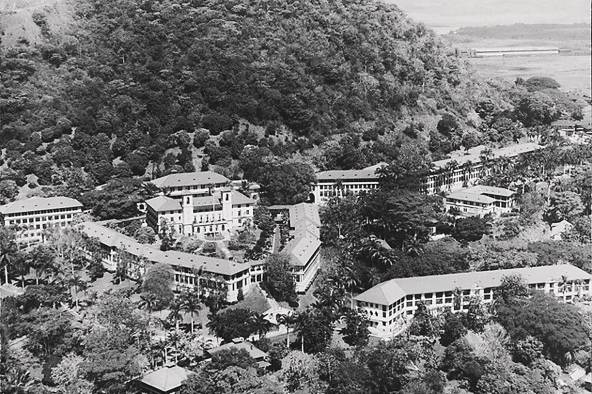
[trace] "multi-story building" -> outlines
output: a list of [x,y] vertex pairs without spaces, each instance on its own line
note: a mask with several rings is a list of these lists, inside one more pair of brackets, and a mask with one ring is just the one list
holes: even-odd
[[134,239],[97,223],[93,222],[86,222],[80,225],[80,231],[88,237],[96,240],[100,246],[98,250],[89,253],[96,253],[100,257],[104,267],[109,271],[124,270],[126,276],[136,280],[141,278],[150,263],[164,263],[170,265],[174,271],[174,282],[177,291],[185,287],[194,287],[199,283],[201,289],[225,289],[227,294],[227,301],[232,302],[237,300],[239,290],[246,294],[250,289],[252,283],[250,263],[238,263],[234,261],[174,251],[162,251],[149,245],[139,243]]
[[379,175],[376,171],[387,164],[380,162],[379,164],[359,170],[335,170],[323,171],[316,174],[317,181],[312,186],[312,190],[310,198],[311,202],[320,203],[326,202],[332,197],[342,197],[349,194],[356,195],[363,191],[369,191],[378,188]]
[[289,218],[291,234],[292,239],[287,243],[283,251],[290,256],[292,265],[292,272],[298,293],[304,293],[309,288],[316,276],[320,267],[320,249],[321,245],[320,236],[320,228],[321,224],[317,205],[306,203],[301,203],[289,207]]
[[415,313],[418,303],[421,302],[434,312],[440,312],[448,310],[453,312],[466,311],[473,296],[479,298],[484,305],[491,304],[504,277],[518,274],[531,289],[541,291],[553,295],[566,302],[570,302],[576,297],[592,296],[591,282],[592,275],[570,264],[556,265],[488,271],[469,272],[452,274],[393,279],[379,284],[355,297],[356,308],[369,318],[372,334],[384,337],[395,335],[405,327]]
[[78,201],[71,198],[58,196],[45,198],[41,197],[33,197],[9,203],[0,207],[0,219],[5,227],[15,227],[17,236],[17,242],[21,243],[32,244],[45,241],[46,231],[53,227],[65,227],[69,225],[77,214],[81,213],[82,209],[82,204]]
[[170,226],[179,234],[196,236],[202,238],[210,236],[220,236],[227,238],[231,230],[251,224],[256,201],[229,187],[230,181],[222,175],[210,171],[204,172],[171,174],[152,181],[164,194],[146,201],[146,223],[158,233],[162,225]]
[[486,146],[480,146],[464,151],[451,154],[451,158],[440,160],[433,162],[433,168],[430,174],[426,178],[424,182],[425,191],[429,194],[436,194],[442,192],[448,192],[457,190],[477,184],[482,178],[490,174],[491,170],[490,166],[482,161],[485,155],[491,161],[504,157],[509,159],[513,159],[521,155],[541,149],[543,147],[535,143],[520,143],[497,149],[488,150]]
[[504,213],[510,212],[514,206],[514,192],[508,189],[481,185],[455,191],[446,195],[444,199],[445,207],[448,212],[452,209],[465,216],[483,216],[488,214],[497,215]]

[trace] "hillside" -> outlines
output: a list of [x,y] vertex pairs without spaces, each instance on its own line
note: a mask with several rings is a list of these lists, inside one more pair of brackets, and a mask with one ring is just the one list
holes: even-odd
[[[83,168],[89,184],[102,184],[110,179],[159,173],[207,168],[209,164],[232,178],[248,175],[262,182],[260,170],[265,163],[323,168],[359,168],[382,161],[395,161],[406,149],[427,160],[457,149],[487,142],[508,142],[525,134],[509,111],[527,89],[518,94],[514,84],[486,83],[475,78],[469,66],[451,52],[430,30],[406,17],[396,6],[373,1],[349,0],[327,2],[318,0],[202,1],[85,0],[71,3],[63,15],[72,15],[74,23],[49,23],[54,9],[35,9],[34,23],[42,30],[42,39],[35,45],[24,40],[2,49],[0,107],[3,115],[0,133],[0,147],[5,148],[0,179],[15,179],[22,185],[26,174],[34,172],[40,185],[64,183],[66,168]],[[259,146],[255,153],[244,153],[245,146]],[[196,161],[204,153],[206,161]]]

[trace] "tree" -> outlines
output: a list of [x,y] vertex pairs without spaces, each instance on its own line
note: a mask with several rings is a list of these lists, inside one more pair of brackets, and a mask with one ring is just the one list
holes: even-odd
[[509,275],[503,277],[499,288],[498,289],[499,294],[504,303],[509,303],[514,302],[518,299],[526,296],[529,294],[529,290],[522,277],[518,275]]
[[28,261],[28,265],[35,270],[36,284],[39,284],[39,280],[40,276],[45,279],[48,273],[55,271],[55,265],[56,255],[54,251],[48,246],[42,244],[35,247],[28,252],[26,258]]
[[561,86],[557,81],[549,77],[544,77],[536,76],[528,79],[524,81],[523,86],[525,86],[529,92],[533,92],[548,89],[557,89]]
[[17,253],[18,247],[17,249],[16,238],[15,232],[3,226],[0,229],[0,262],[4,269],[4,279],[5,283],[8,283],[8,268],[12,263]]
[[93,386],[90,382],[82,378],[81,375],[80,365],[84,361],[83,357],[70,353],[65,356],[56,367],[51,370],[51,377],[54,383],[58,386],[59,390],[65,394],[74,394],[78,393],[83,394],[91,394]]
[[152,228],[148,226],[144,226],[146,227],[140,227],[134,234],[134,238],[139,242],[143,244],[151,244],[155,242],[156,238],[156,234]]
[[19,190],[18,186],[15,181],[6,179],[4,180],[0,180],[0,205],[3,205],[13,201],[18,194]]
[[444,323],[442,328],[442,332],[440,338],[440,342],[444,347],[448,346],[457,340],[461,338],[467,333],[467,329],[464,325],[461,317],[456,313],[449,312],[444,315]]
[[223,370],[229,367],[233,366],[245,369],[253,368],[257,362],[253,359],[245,349],[240,349],[232,346],[231,348],[222,350],[215,353],[207,367],[208,370]]
[[309,308],[295,316],[295,328],[298,332],[298,336],[301,348],[303,352],[312,353],[317,353],[323,351],[328,345],[331,339],[333,331],[333,324],[329,316],[321,310],[316,308]]
[[[191,333],[195,332],[194,331],[194,319],[195,313],[199,312],[202,308],[202,295],[198,286],[190,289],[184,287],[178,297],[181,309],[191,314]],[[200,281],[199,276],[195,281]]]
[[285,163],[274,164],[270,163],[266,165],[262,171],[257,181],[261,186],[261,196],[270,204],[294,204],[307,200],[310,192],[310,186],[315,180],[315,176],[313,170],[308,164],[300,163]]
[[253,322],[257,314],[257,313],[248,309],[240,308],[228,309],[211,316],[208,326],[215,334],[217,336],[228,342],[229,341],[235,338],[247,338],[256,332],[256,328]]
[[581,317],[576,307],[568,304],[562,304],[553,298],[543,294],[536,294],[529,299],[509,304],[505,303],[500,304],[497,308],[496,320],[507,330],[511,337],[518,340],[531,336],[536,338],[542,342],[544,347],[544,352],[552,361],[565,366],[570,358],[569,354],[583,347],[588,342],[586,330],[583,326]]
[[144,276],[141,289],[142,291],[142,295],[147,299],[153,300],[152,310],[160,310],[168,307],[174,298],[173,287],[173,270],[168,264],[158,263],[148,267]]
[[264,285],[266,290],[278,301],[283,301],[294,302],[297,298],[295,290],[295,284],[294,279],[291,273],[292,267],[289,255],[277,253],[276,254],[272,254],[266,258],[266,266],[267,268]]
[[515,117],[528,127],[542,125],[550,125],[554,120],[558,119],[559,115],[551,98],[547,95],[541,92],[534,92],[521,99],[515,109]]
[[365,346],[368,342],[369,332],[368,328],[369,326],[369,322],[366,316],[353,310],[348,310],[345,316],[346,323],[346,327],[341,330],[341,334],[344,336],[344,340],[348,345],[359,347]]
[[476,216],[472,216],[470,217],[458,219],[455,224],[452,235],[456,240],[462,243],[474,242],[480,240],[483,236],[489,232],[489,221],[487,218],[483,218]]
[[560,214],[559,220],[564,218],[569,220],[572,217],[580,215],[584,210],[584,206],[579,195],[577,193],[570,191],[563,192],[558,192],[552,193],[551,198],[551,206],[555,208]]
[[455,117],[450,114],[444,114],[440,120],[437,125],[437,129],[440,133],[446,135],[444,136],[449,136],[454,133],[459,129],[459,125]]
[[245,369],[235,366],[231,366],[222,370],[211,371],[206,368],[202,368],[196,373],[192,374],[185,380],[182,388],[179,394],[207,394],[211,393],[230,394],[263,394],[267,393],[274,394],[279,394],[283,392],[277,383],[273,382],[264,376],[259,377],[253,368]]
[[515,361],[522,363],[525,365],[531,365],[535,361],[543,357],[543,343],[535,337],[531,336],[526,336],[526,337],[515,342],[512,351],[513,357]]
[[282,380],[286,383],[286,387],[289,392],[295,392],[299,390],[306,392],[316,387],[318,383],[318,362],[314,355],[312,355],[297,351],[291,351],[282,361],[282,367],[281,374]]
[[423,302],[417,302],[417,308],[414,314],[412,322],[409,328],[409,333],[412,335],[432,337],[435,337],[438,331],[437,323],[435,318],[427,308]]

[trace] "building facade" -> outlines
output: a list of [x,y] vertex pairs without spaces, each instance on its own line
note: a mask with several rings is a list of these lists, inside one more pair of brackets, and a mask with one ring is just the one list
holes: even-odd
[[455,211],[459,214],[465,216],[484,216],[488,214],[496,216],[509,212],[513,209],[515,201],[514,198],[515,193],[511,190],[503,188],[488,186],[479,185],[469,188],[463,189],[447,194],[444,200],[445,207],[447,212]]
[[356,309],[366,315],[370,321],[372,334],[383,337],[395,336],[404,329],[416,311],[418,303],[421,302],[434,312],[452,311],[453,312],[466,311],[472,298],[476,297],[485,305],[491,304],[497,295],[497,291],[504,277],[511,275],[520,275],[530,289],[541,291],[557,297],[562,301],[569,302],[576,297],[592,296],[591,283],[592,275],[572,265],[557,265],[487,271],[470,272],[453,274],[393,279],[377,285],[355,297]]
[[134,239],[94,222],[86,222],[80,225],[80,231],[87,237],[95,240],[98,244],[99,248],[93,252],[87,251],[88,257],[100,258],[104,268],[110,271],[123,270],[126,276],[135,280],[140,280],[149,265],[155,263],[164,263],[170,265],[174,271],[174,278],[175,290],[179,291],[184,288],[192,288],[198,286],[206,292],[211,291],[224,291],[227,296],[227,301],[232,302],[236,301],[240,290],[245,294],[249,291],[253,282],[251,276],[251,265],[247,263],[239,263],[229,260],[173,251],[162,251],[149,245],[139,243]]
[[29,244],[33,244],[45,241],[46,233],[50,228],[69,226],[76,216],[82,212],[82,204],[78,201],[71,198],[58,196],[45,198],[41,197],[33,197],[21,200],[15,201],[0,207],[0,219],[5,227],[12,227],[16,229],[17,239],[17,243]]
[[158,233],[163,225],[170,226],[177,234],[198,236],[199,238],[216,237],[228,238],[231,230],[251,225],[253,216],[253,211],[256,201],[240,192],[229,187],[230,181],[222,175],[212,172],[187,173],[171,174],[151,182],[160,189],[163,194],[146,201],[146,223]]
[[424,189],[427,194],[437,194],[443,192],[450,192],[476,185],[480,180],[491,173],[491,166],[487,163],[483,163],[484,159],[488,161],[494,161],[500,158],[506,158],[512,160],[521,155],[536,151],[543,148],[543,147],[535,143],[522,143],[496,149],[489,149],[484,146],[480,146],[461,152],[455,152],[451,158],[440,160],[433,162],[433,168],[431,172],[424,180]]
[[333,170],[320,172],[316,173],[317,181],[313,184],[310,199],[313,203],[321,204],[333,197],[342,197],[351,194],[356,195],[362,192],[367,192],[376,189],[378,186],[379,174],[375,171],[387,164],[383,163],[379,164],[359,170]]

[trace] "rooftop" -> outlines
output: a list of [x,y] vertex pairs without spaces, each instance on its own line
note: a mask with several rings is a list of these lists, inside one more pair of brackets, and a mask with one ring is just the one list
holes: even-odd
[[232,348],[243,349],[249,353],[249,356],[256,360],[260,360],[267,357],[267,353],[266,353],[259,349],[250,342],[244,341],[245,342],[233,343],[228,343],[215,348],[211,349],[207,351],[211,356],[221,351],[225,350],[229,350]]
[[462,289],[470,289],[476,287],[487,288],[498,287],[501,283],[502,278],[509,275],[520,275],[526,283],[561,282],[564,275],[568,280],[587,279],[592,279],[592,275],[570,264],[555,265],[486,271],[467,272],[452,274],[423,276],[417,277],[392,279],[379,284],[357,296],[355,300],[385,305],[389,305],[406,295],[437,292],[451,291],[457,288]]
[[139,257],[143,257],[150,261],[157,263],[165,263],[172,266],[190,268],[203,268],[204,271],[220,275],[233,275],[249,269],[249,265],[239,263],[229,260],[175,251],[162,251],[149,245],[139,243],[134,239],[109,228],[93,222],[85,222],[80,227],[81,231],[90,237],[96,238],[104,245],[114,248],[123,249],[127,252]]
[[290,255],[292,264],[296,266],[306,266],[306,265],[314,255],[321,245],[320,239],[309,233],[299,234],[285,245],[284,252]]
[[300,225],[306,225],[307,221],[320,228],[321,224],[318,208],[317,205],[309,203],[298,203],[300,204],[293,205],[289,207],[289,219],[291,228],[296,228]]
[[[458,165],[462,165],[468,162],[477,163],[481,161],[480,154],[488,148],[487,146],[482,145],[472,148],[467,151],[460,151],[452,152],[450,158],[432,162],[435,169],[444,169],[446,165],[452,162],[456,162]],[[518,155],[542,149],[543,147],[535,143],[529,143],[521,143],[495,149],[491,149],[493,158],[506,157],[514,157]]]
[[177,388],[181,387],[183,381],[186,380],[190,372],[182,367],[176,366],[165,367],[145,375],[139,381],[145,385],[146,385],[161,391],[167,393]]
[[481,203],[486,204],[493,204],[495,201],[495,199],[481,194],[476,192],[471,191],[464,189],[449,193],[446,197],[446,199],[452,199],[468,201]]
[[248,197],[236,190],[232,190],[231,193],[231,197],[232,205],[239,205],[239,204],[243,205],[254,204],[255,202],[256,201]]
[[376,172],[378,169],[388,164],[386,163],[378,163],[376,165],[357,170],[332,170],[324,171],[316,173],[316,177],[318,181],[326,181],[349,180],[353,179],[358,180],[378,180],[379,176]]
[[82,204],[78,201],[71,198],[60,196],[54,197],[32,197],[25,199],[16,201],[0,206],[0,213],[5,214],[46,210],[62,208],[73,208],[82,207]]
[[171,174],[155,179],[151,181],[154,185],[162,189],[165,188],[200,185],[206,186],[216,184],[225,184],[229,182],[229,179],[222,175],[211,171],[204,171],[200,172],[178,173]]
[[492,195],[507,197],[509,197],[515,194],[515,192],[509,189],[498,187],[482,185],[477,185],[467,189],[476,193]]
[[146,201],[147,205],[157,212],[172,211],[179,211],[182,209],[179,201],[175,199],[165,196],[157,196]]

